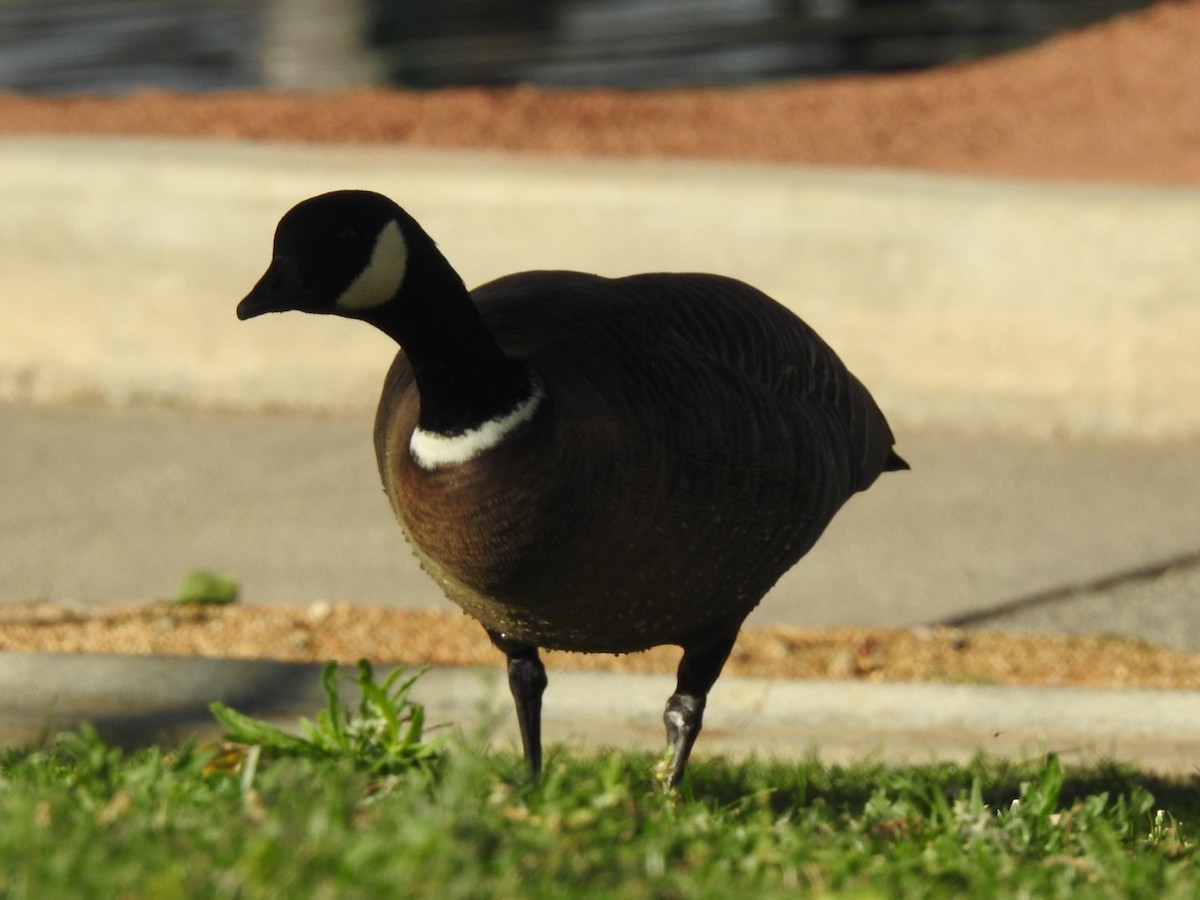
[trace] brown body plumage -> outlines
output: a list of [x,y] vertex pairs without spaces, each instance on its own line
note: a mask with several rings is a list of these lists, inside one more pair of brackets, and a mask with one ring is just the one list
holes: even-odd
[[812,330],[763,293],[720,276],[663,274],[611,279],[566,272],[530,272],[499,279],[472,292],[485,324],[506,354],[541,374],[549,402],[504,445],[458,466],[429,470],[415,464],[408,448],[421,406],[405,352],[400,351],[387,377],[377,413],[375,441],[381,477],[396,514],[427,569],[451,599],[492,630],[547,648],[593,652],[629,652],[661,644],[685,644],[694,634],[739,624],[768,590],[814,543],[849,495],[870,485],[891,459],[891,433],[871,397]]

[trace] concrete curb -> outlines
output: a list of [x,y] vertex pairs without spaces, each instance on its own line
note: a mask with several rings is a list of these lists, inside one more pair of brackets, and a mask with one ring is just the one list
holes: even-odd
[[656,269],[720,271],[753,282],[794,307],[842,353],[896,423],[1018,429],[1039,434],[1094,433],[1155,437],[1200,434],[1200,253],[1200,189],[1005,182],[904,173],[682,162],[514,158],[480,153],[91,138],[6,138],[0,141],[0,188],[7,201],[0,232],[0,398],[41,401],[94,395],[109,401],[152,399],[253,408],[268,405],[359,409],[371,406],[394,347],[365,328],[296,316],[239,326],[232,307],[264,269],[277,217],[298,199],[332,188],[355,186],[379,189],[401,200],[429,229],[470,284],[526,268],[570,267],[610,274]]
[[[727,754],[793,759],[814,750],[826,761],[873,758],[922,762],[934,759],[964,760],[981,751],[999,755],[1035,755],[1052,749],[1068,760],[1116,759],[1167,772],[1193,771],[1200,756],[1200,696],[1196,692],[966,685],[908,684],[723,678],[712,693],[698,758]],[[0,745],[21,745],[90,720],[111,740],[132,744],[220,734],[207,708],[213,699],[285,725],[324,708],[317,665],[175,657],[31,654],[0,652]],[[674,684],[668,676],[552,672],[545,708],[545,740],[577,749],[620,746],[659,751],[662,707]],[[427,706],[429,724],[448,722],[470,733],[499,721],[491,742],[519,747],[508,695],[496,669],[432,668],[418,683],[413,696]]]
[[39,740],[44,735],[74,728],[87,720],[109,739],[122,744],[142,744],[165,738],[178,738],[193,730],[205,730],[213,721],[207,706],[212,700],[260,711],[301,709],[312,711],[317,668],[309,665],[255,660],[233,660],[187,657],[1,652],[0,657],[0,744],[17,745]]

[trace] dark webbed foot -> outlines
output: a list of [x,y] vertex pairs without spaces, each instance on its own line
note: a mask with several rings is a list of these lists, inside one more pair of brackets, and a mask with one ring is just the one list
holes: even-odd
[[664,715],[667,740],[667,754],[656,774],[670,787],[676,786],[681,779],[693,746],[701,729],[706,698],[676,692],[669,698]]
[[536,646],[511,639],[500,633],[487,629],[488,637],[507,657],[509,686],[514,699],[525,758],[528,764],[532,779],[536,780],[540,775],[542,764],[541,736],[540,725],[543,695],[548,680]]
[[741,623],[715,640],[698,645],[690,643],[684,646],[684,652],[678,669],[676,691],[668,700],[664,714],[664,722],[666,729],[668,755],[657,773],[669,788],[675,787],[682,778],[691,752],[701,728],[708,693],[718,677],[732,649]]

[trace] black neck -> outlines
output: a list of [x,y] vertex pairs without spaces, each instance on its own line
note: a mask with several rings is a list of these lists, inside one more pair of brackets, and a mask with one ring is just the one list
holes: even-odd
[[464,284],[445,259],[434,249],[432,255],[413,255],[401,294],[363,317],[401,345],[413,369],[421,401],[418,426],[425,431],[447,435],[458,435],[512,411],[532,393],[531,377],[527,366],[506,356],[489,333]]

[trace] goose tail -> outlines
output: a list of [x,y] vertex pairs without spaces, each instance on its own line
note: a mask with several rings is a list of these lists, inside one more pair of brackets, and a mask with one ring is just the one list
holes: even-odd
[[883,467],[883,471],[899,471],[908,470],[911,468],[909,464],[893,450],[889,450],[889,453]]

